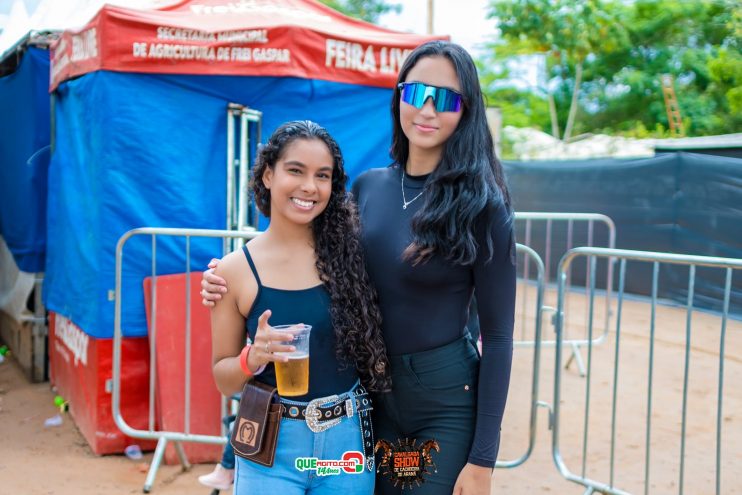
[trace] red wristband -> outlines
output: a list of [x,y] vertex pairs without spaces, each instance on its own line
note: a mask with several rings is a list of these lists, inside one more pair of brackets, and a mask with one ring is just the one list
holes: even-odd
[[249,369],[247,363],[248,356],[251,348],[251,344],[246,344],[242,350],[239,356],[239,361],[240,367],[245,375],[250,378],[253,374]]

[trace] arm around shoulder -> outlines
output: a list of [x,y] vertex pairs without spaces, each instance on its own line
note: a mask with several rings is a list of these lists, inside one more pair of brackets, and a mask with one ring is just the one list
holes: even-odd
[[240,284],[238,275],[245,273],[243,263],[244,257],[241,252],[237,251],[224,257],[220,264],[215,268],[215,274],[225,279],[231,289],[224,294],[220,303],[211,308],[212,354],[213,375],[218,389],[225,395],[230,395],[240,390],[247,379],[239,364],[239,355],[246,343],[245,317],[240,312],[238,304],[240,297],[249,297],[244,289]]

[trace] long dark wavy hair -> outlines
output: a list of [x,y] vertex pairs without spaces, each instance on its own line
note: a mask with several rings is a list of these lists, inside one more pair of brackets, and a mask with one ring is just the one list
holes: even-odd
[[321,141],[326,145],[333,158],[333,168],[330,199],[324,211],[313,220],[312,227],[317,270],[332,299],[330,311],[336,337],[336,355],[343,365],[354,364],[365,387],[371,391],[380,392],[391,390],[391,381],[385,345],[381,333],[381,316],[375,291],[371,285],[366,270],[360,242],[360,229],[357,211],[346,190],[347,176],[344,169],[344,161],[338,144],[322,126],[310,121],[291,121],[278,127],[265,145],[260,148],[253,170],[251,185],[257,206],[264,215],[270,218],[270,190],[266,189],[262,177],[267,168],[273,169],[290,143],[300,139]]
[[[463,98],[462,116],[454,132],[445,143],[440,162],[425,185],[424,204],[412,219],[413,239],[404,256],[415,263],[424,262],[436,253],[456,264],[470,265],[475,261],[478,247],[474,235],[475,221],[488,206],[503,204],[512,213],[509,194],[502,166],[495,156],[493,141],[486,120],[484,99],[479,82],[476,67],[470,55],[459,45],[443,41],[430,41],[415,48],[406,59],[400,71],[392,99],[393,139],[390,151],[391,156],[402,168],[402,174],[409,156],[409,141],[400,125],[400,94],[399,83],[405,82],[409,71],[422,59],[428,57],[444,57],[452,63],[458,77]],[[491,257],[493,248],[492,239],[487,235],[487,251]],[[493,225],[485,225],[488,233]]]

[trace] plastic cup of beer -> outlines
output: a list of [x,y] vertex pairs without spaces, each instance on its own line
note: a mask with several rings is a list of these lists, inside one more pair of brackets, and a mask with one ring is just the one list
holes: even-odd
[[293,334],[293,340],[288,340],[282,343],[296,347],[293,352],[276,352],[275,354],[288,357],[288,362],[274,362],[278,393],[282,396],[298,396],[307,394],[309,389],[309,340],[312,326],[304,324],[294,324],[290,325],[279,325],[272,328],[277,331]]

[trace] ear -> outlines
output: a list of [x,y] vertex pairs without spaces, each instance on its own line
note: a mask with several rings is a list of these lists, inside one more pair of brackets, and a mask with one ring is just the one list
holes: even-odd
[[268,166],[269,167],[266,167],[263,173],[262,180],[264,185],[266,189],[270,190],[273,176],[274,172],[272,168]]

